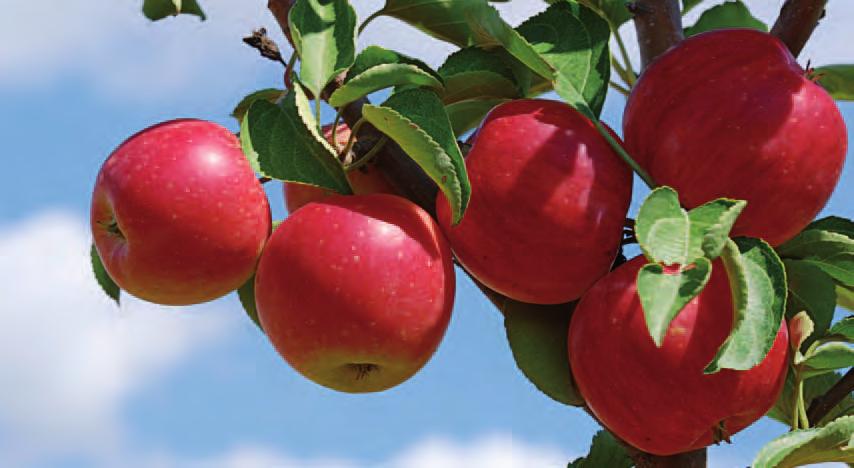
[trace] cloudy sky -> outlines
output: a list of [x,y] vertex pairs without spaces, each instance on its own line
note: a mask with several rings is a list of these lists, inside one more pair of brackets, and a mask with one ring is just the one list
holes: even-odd
[[[119,309],[101,295],[89,273],[87,213],[92,184],[101,162],[127,135],[156,122],[177,117],[199,117],[237,128],[227,115],[240,97],[258,88],[281,86],[282,67],[260,58],[239,39],[257,26],[276,27],[262,0],[204,0],[208,22],[187,16],[150,24],[139,12],[141,0],[34,2],[23,0],[0,0],[0,155],[6,164],[0,185],[0,391],[0,466],[285,467],[499,467],[564,466],[568,460],[584,453],[597,426],[580,411],[556,404],[536,391],[514,367],[499,316],[467,280],[460,278],[455,314],[446,339],[431,363],[408,383],[381,395],[341,395],[307,382],[287,367],[243,314],[234,296],[193,308],[164,308],[126,298]],[[827,18],[802,56],[816,64],[854,61],[851,51],[854,2],[831,0]],[[381,19],[369,26],[361,45],[378,43],[438,64],[451,49],[391,20]],[[764,420],[736,437],[734,445],[711,449],[713,466],[746,466],[762,443],[786,430],[779,424]],[[826,211],[854,218],[854,170],[850,163]],[[499,7],[514,25],[545,6],[535,0],[515,0]],[[771,22],[780,1],[748,1],[758,17]],[[618,129],[622,98],[610,95],[604,119]],[[279,188],[270,183],[269,192],[276,217],[284,216]],[[380,0],[354,1],[361,18],[380,7]],[[854,105],[840,105],[850,127],[854,129]]]

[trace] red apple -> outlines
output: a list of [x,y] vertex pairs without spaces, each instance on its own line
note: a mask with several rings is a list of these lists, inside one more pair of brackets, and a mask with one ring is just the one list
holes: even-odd
[[258,313],[262,327],[278,352],[299,372],[320,385],[344,392],[370,392],[384,390],[407,380],[427,362],[441,341],[449,321],[454,297],[455,280],[450,250],[438,227],[428,214],[404,198],[387,194],[327,197],[307,205],[293,213],[275,230],[259,262],[255,286]]
[[491,289],[519,301],[542,304],[562,303],[576,299],[600,277],[608,272],[620,245],[625,217],[631,199],[632,173],[588,119],[566,104],[547,100],[518,100],[499,105],[488,113],[465,160],[472,188],[470,203],[461,222],[452,227],[450,208],[445,196],[440,193],[437,200],[438,219],[458,259],[472,275]]
[[568,351],[574,378],[589,408],[602,424],[623,440],[641,450],[658,455],[668,455],[700,448],[740,431],[764,415],[775,403],[785,380],[788,363],[788,334],[785,321],[781,324],[771,351],[759,365],[747,371],[722,370],[713,374],[702,373],[732,330],[733,310],[727,274],[720,260],[714,262],[712,276],[700,295],[686,305],[672,322],[660,348],[656,347],[648,331],[636,288],[637,273],[647,260],[639,255],[598,281],[582,298],[572,317],[568,338]]
[[682,203],[691,208],[720,197],[743,199],[749,203],[733,229],[733,234],[762,238],[776,246],[792,237],[805,227],[825,205],[838,180],[846,153],[847,135],[842,117],[833,99],[806,75],[783,43],[772,35],[753,30],[719,30],[691,37],[657,59],[642,75],[628,101],[624,118],[624,135],[628,151],[657,183],[674,187],[679,193]]
[[[396,193],[391,185],[376,167],[369,163],[346,174],[353,191],[357,194],[386,193]],[[318,187],[299,183],[284,183],[283,187],[286,206],[290,214],[306,204],[335,194],[336,192]],[[351,134],[349,127],[345,124],[339,124],[336,131],[335,140],[339,151],[345,147]],[[324,137],[332,144],[332,124],[323,127]]]
[[98,175],[91,206],[91,226],[96,247],[108,273],[122,289],[140,298],[160,304],[181,305],[205,302],[221,296],[237,288],[251,276],[271,226],[270,210],[264,192],[233,134],[223,127],[207,121],[183,119],[164,122],[139,132],[120,145],[105,162]]

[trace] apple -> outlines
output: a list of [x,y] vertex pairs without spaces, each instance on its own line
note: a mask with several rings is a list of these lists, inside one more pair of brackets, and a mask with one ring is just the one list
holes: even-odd
[[437,217],[460,263],[478,280],[493,290],[518,301],[541,304],[555,304],[575,300],[611,267],[620,245],[625,217],[630,203],[632,184],[632,172],[597,131],[592,122],[568,105],[557,101],[531,99],[511,101],[498,106],[488,113],[465,160],[472,189],[469,205],[461,222],[452,227],[450,208],[446,197],[440,193],[437,199]]
[[416,373],[430,358],[442,339],[450,318],[454,298],[455,280],[450,249],[439,228],[426,212],[406,199],[388,193],[350,196],[330,196],[308,204],[288,216],[272,235],[259,262],[255,284],[256,304],[261,325],[275,348],[292,367],[312,381],[335,390],[355,393],[380,391],[402,383]]
[[643,451],[658,455],[670,455],[700,448],[732,435],[759,419],[774,405],[785,381],[788,364],[788,332],[783,319],[770,352],[759,365],[746,371],[722,370],[711,375],[703,372],[732,330],[733,310],[727,273],[720,260],[714,262],[711,278],[699,296],[687,304],[672,322],[660,348],[656,347],[648,331],[636,288],[637,273],[648,260],[639,255],[599,280],[581,299],[571,320],[568,338],[568,352],[574,379],[590,410],[602,424],[626,442]]
[[[374,165],[370,163],[346,173],[353,191],[357,194],[384,193],[396,193],[392,186]],[[286,206],[290,214],[310,202],[336,194],[333,191],[310,185],[295,183],[284,183],[283,188]],[[351,134],[350,128],[344,123],[338,125],[335,136],[336,143],[334,146],[340,150],[346,146]],[[332,144],[332,124],[322,127],[324,137]]]
[[720,197],[746,200],[748,204],[733,229],[733,236],[759,237],[777,246],[800,232],[822,209],[838,181],[846,153],[847,134],[842,117],[832,97],[807,76],[783,43],[773,36],[759,31],[734,29],[708,32],[687,39],[654,61],[642,75],[629,98],[624,117],[624,136],[628,151],[658,184],[675,187],[686,207],[691,208]]
[[271,228],[270,210],[263,190],[233,134],[218,124],[199,120],[182,119],[164,122],[145,129],[127,139],[109,157],[98,173],[91,204],[91,227],[96,248],[108,273],[122,289],[144,300],[166,305],[185,305],[209,301],[238,288],[251,276]]

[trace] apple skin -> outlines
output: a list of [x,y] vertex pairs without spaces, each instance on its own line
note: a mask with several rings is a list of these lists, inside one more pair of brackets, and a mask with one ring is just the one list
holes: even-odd
[[636,288],[637,271],[648,261],[639,255],[599,280],[583,297],[576,308],[570,323],[568,351],[574,378],[591,411],[602,424],[626,442],[643,451],[658,455],[670,455],[704,447],[714,442],[714,429],[723,420],[726,433],[732,435],[759,419],[773,406],[782,389],[787,373],[789,345],[785,319],[781,324],[771,351],[759,365],[746,371],[723,370],[706,376],[703,372],[731,331],[733,315],[730,289],[725,268],[719,260],[713,261],[713,273],[704,290],[679,313],[671,324],[661,348],[657,348],[648,332]]
[[800,232],[822,209],[837,184],[846,154],[847,134],[842,117],[834,101],[826,91],[808,78],[783,43],[772,35],[753,30],[732,29],[707,32],[687,39],[654,61],[642,75],[629,98],[624,117],[624,136],[628,151],[658,184],[671,186],[679,192],[681,202],[689,209],[721,196],[745,200],[749,203],[733,228],[733,236],[759,237],[777,246]]
[[96,248],[108,273],[122,289],[144,300],[165,305],[186,305],[204,302],[220,297],[237,288],[250,278],[271,228],[271,217],[267,198],[233,134],[223,127],[211,122],[187,119],[162,122],[143,130],[126,140],[109,156],[98,174],[91,205],[91,227]]
[[339,391],[356,393],[381,391],[404,382],[424,366],[442,340],[450,318],[454,299],[455,279],[450,249],[439,228],[426,212],[406,199],[388,193],[350,196],[331,196],[308,204],[292,214],[275,230],[260,260],[255,283],[256,302],[261,325],[274,346],[288,363],[307,378],[319,384]]
[[[393,187],[373,164],[369,163],[346,174],[354,194],[388,193],[393,194],[397,193]],[[304,184],[285,182],[283,188],[285,202],[288,212],[292,213],[308,203],[336,194],[336,192],[318,187]],[[348,125],[343,123],[338,125],[335,137],[337,148],[343,149],[348,141],[351,133]],[[332,124],[322,127],[324,137],[332,144]]]
[[446,197],[441,192],[437,198],[437,217],[459,261],[476,278],[491,289],[518,301],[541,304],[555,304],[575,300],[600,277],[607,273],[614,260],[622,238],[622,231],[631,196],[633,174],[588,119],[566,104],[555,101],[530,99],[507,102],[496,107],[487,115],[466,158],[466,165],[472,188],[471,199],[462,221],[452,227],[450,208]]

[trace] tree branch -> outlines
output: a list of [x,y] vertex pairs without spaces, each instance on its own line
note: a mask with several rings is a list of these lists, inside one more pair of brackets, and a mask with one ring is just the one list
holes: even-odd
[[681,41],[684,37],[681,19],[679,0],[637,0],[627,6],[634,15],[634,22],[641,54],[642,68],[646,68],[650,62],[674,45]]
[[833,386],[823,395],[816,398],[811,403],[807,412],[807,418],[812,425],[816,425],[835,407],[847,396],[851,394],[854,389],[854,368],[852,368]]
[[827,0],[786,0],[781,9],[780,14],[771,30],[771,34],[779,38],[789,49],[794,56],[798,56],[817,26],[820,19],[824,17]]

